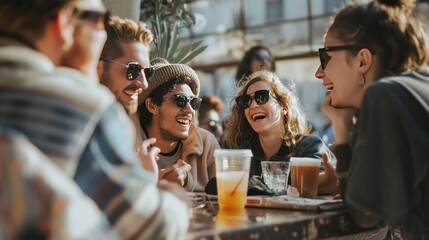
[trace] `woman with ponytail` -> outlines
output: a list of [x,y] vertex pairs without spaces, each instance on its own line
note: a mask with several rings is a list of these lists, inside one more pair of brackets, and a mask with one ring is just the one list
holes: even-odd
[[332,149],[337,158],[337,175],[340,181],[341,195],[357,223],[363,226],[386,226],[400,230],[405,239],[429,239],[429,72],[427,68],[428,48],[423,26],[415,15],[415,0],[379,0],[363,4],[346,6],[337,13],[327,31],[324,43],[325,47],[318,50],[321,64],[314,75],[323,81],[325,88],[330,91],[323,104],[322,110],[332,122],[335,138],[335,142]]

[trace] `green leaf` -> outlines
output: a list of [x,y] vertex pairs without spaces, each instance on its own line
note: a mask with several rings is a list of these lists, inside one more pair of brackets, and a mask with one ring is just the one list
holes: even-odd
[[140,17],[151,22],[151,26],[154,37],[151,53],[151,58],[161,57],[173,63],[186,62],[190,61],[207,48],[207,46],[201,46],[202,41],[198,41],[194,43],[190,43],[183,47],[179,47],[181,44],[180,33],[182,28],[192,28],[195,24],[195,17],[191,10],[188,9],[188,4],[199,1],[197,0],[143,0],[141,6]]
[[193,51],[188,54],[185,58],[181,60],[181,63],[185,63],[184,64],[192,60],[193,59],[202,52],[209,46],[207,45],[203,46],[202,46],[199,48],[194,49]]

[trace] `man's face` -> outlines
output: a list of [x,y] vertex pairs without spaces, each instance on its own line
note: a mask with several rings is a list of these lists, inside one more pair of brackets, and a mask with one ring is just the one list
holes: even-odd
[[85,18],[86,14],[77,14],[71,17],[71,22],[74,26],[73,35],[73,40],[68,42],[64,48],[64,53],[60,65],[76,69],[97,80],[97,76],[96,72],[98,60],[107,36],[103,24],[100,24],[104,18],[102,14],[107,11],[100,0],[87,0],[85,1],[77,1],[73,8],[82,13],[86,11],[91,11],[100,13],[99,17]]
[[[142,91],[148,87],[148,82],[143,70],[143,69],[135,80],[128,80],[126,77],[127,64],[132,62],[138,64],[143,67],[149,67],[149,50],[147,46],[137,42],[127,43],[120,42],[123,54],[120,58],[112,59],[115,62],[110,62],[102,61],[102,71],[100,81],[103,85],[107,86],[116,97],[117,101],[121,103],[129,114],[135,113],[137,111],[138,103],[138,98]],[[108,67],[105,66],[107,62]]]
[[156,125],[155,127],[159,128],[160,133],[160,137],[166,140],[175,141],[182,140],[186,139],[189,135],[189,130],[192,122],[195,115],[195,110],[190,106],[189,102],[182,108],[178,107],[174,101],[173,96],[177,94],[181,94],[185,95],[190,98],[195,96],[189,86],[185,84],[177,86],[175,90],[164,95],[162,104],[159,106],[156,114],[154,114],[154,118],[152,124]]

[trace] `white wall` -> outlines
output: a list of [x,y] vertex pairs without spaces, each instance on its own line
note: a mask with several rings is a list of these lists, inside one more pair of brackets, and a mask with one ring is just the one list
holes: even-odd
[[139,21],[140,11],[140,6],[141,0],[102,0],[102,1],[109,11],[114,15],[116,15],[122,18],[129,18],[135,21]]

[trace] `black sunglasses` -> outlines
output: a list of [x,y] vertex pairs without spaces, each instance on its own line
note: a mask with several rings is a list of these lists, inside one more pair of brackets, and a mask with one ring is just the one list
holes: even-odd
[[321,48],[319,48],[318,53],[319,53],[319,57],[322,69],[325,70],[326,67],[328,63],[331,58],[332,57],[327,54],[328,51],[335,51],[348,50],[352,50],[354,51],[362,49],[363,47],[352,45],[345,45],[341,46],[336,46]]
[[105,25],[106,22],[107,24],[107,20],[111,14],[107,11],[102,11],[88,10],[80,9],[75,7],[73,10],[72,15],[79,19],[80,20],[92,22],[97,29],[104,29]]
[[118,64],[127,68],[126,73],[126,79],[130,81],[132,81],[136,79],[139,75],[140,74],[142,69],[144,69],[143,70],[147,80],[148,79],[152,76],[154,72],[154,68],[150,67],[146,68],[142,67],[141,65],[136,62],[130,62],[126,64],[124,64],[102,57],[100,57],[100,60],[109,62],[113,63]]
[[259,53],[256,53],[254,57],[259,61],[263,61],[268,60],[266,61],[272,62],[273,60],[272,56]]
[[171,98],[179,108],[183,109],[187,104],[188,103],[189,103],[193,110],[197,111],[201,105],[202,99],[198,97],[192,97],[188,98],[186,95],[182,94],[176,94],[171,97]]
[[236,98],[235,99],[236,102],[238,107],[242,109],[246,109],[249,108],[253,99],[259,106],[268,102],[271,94],[269,90],[263,89],[265,90],[261,90],[255,91],[253,96],[252,96],[249,94],[245,94],[240,96]]

